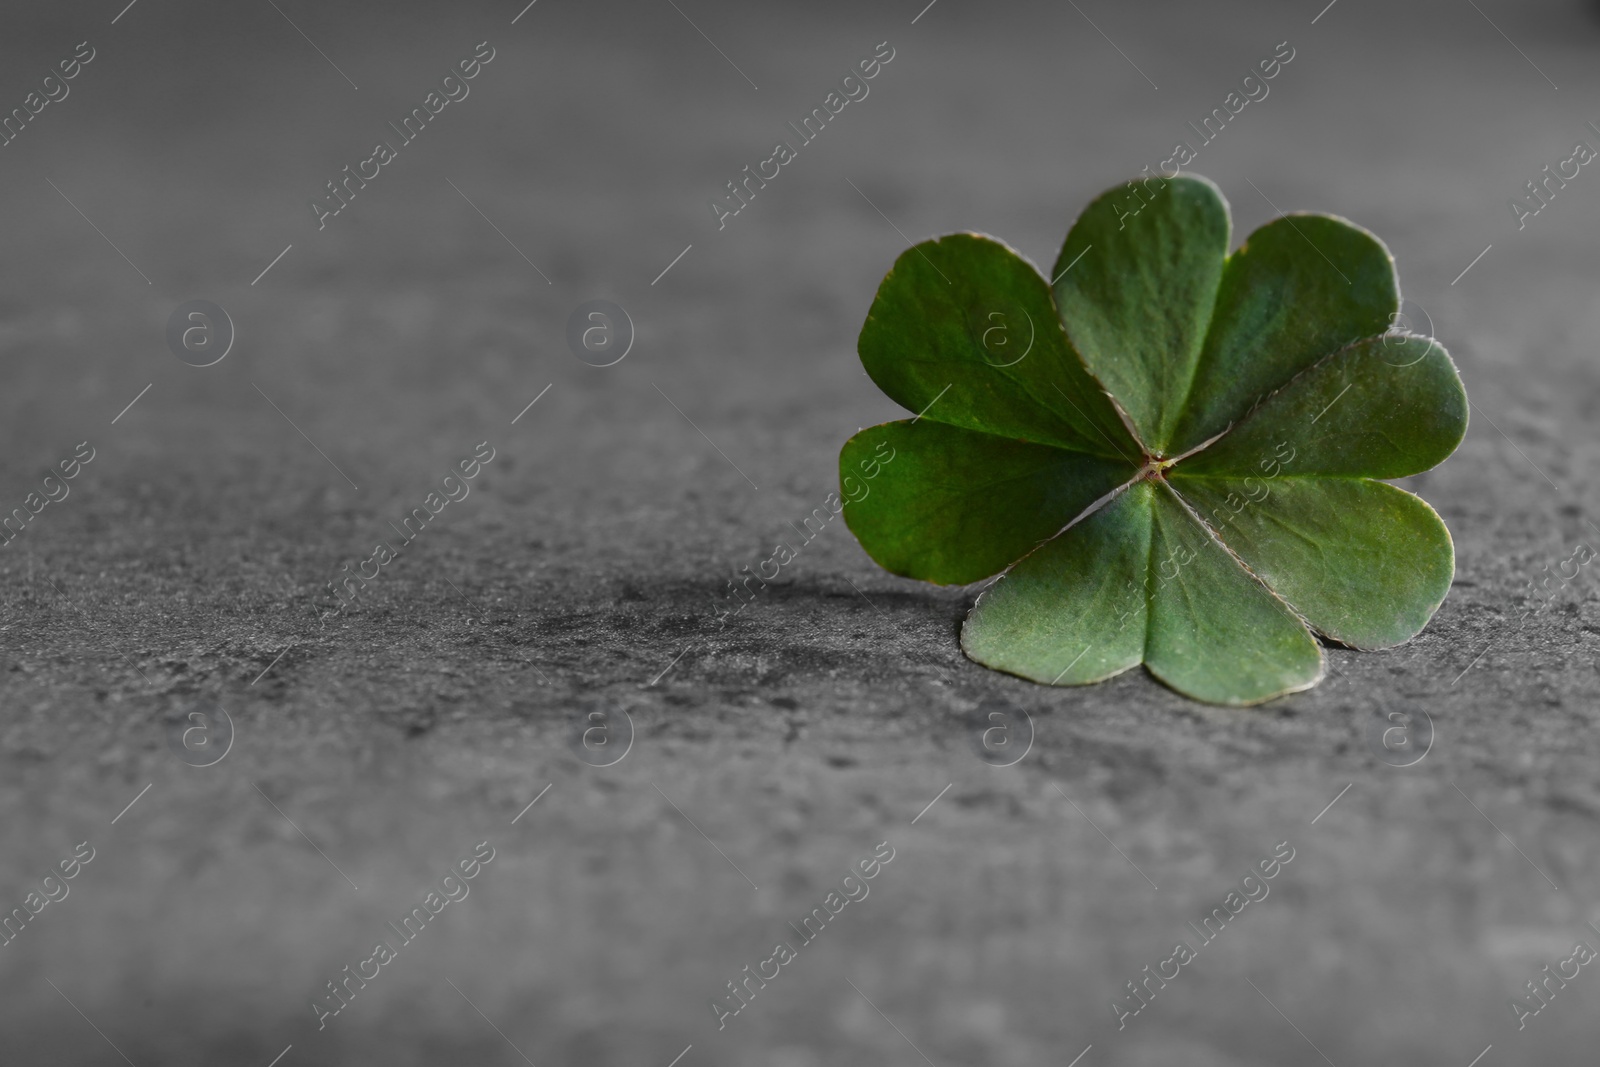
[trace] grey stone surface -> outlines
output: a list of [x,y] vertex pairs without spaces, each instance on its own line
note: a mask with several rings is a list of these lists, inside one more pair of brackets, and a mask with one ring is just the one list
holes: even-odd
[[[1593,1063],[1595,979],[1586,969],[1519,1033],[1508,999],[1600,920],[1594,578],[1586,569],[1539,608],[1528,591],[1595,531],[1596,177],[1586,169],[1519,232],[1506,201],[1600,120],[1594,13],[1576,4],[1408,4],[1264,5],[933,5],[832,6],[544,3],[509,25],[518,5],[285,7],[328,63],[274,11],[141,3],[125,13],[18,15],[4,47],[7,102],[87,35],[98,55],[0,159],[5,225],[0,503],[11,508],[84,439],[96,459],[0,556],[0,906],[13,908],[82,840],[95,858],[0,954],[0,1033],[10,1061],[169,1064],[328,1064],[519,1063],[693,1064],[1043,1064],[1194,1065],[1361,1062],[1467,1065]],[[1450,523],[1459,556],[1453,593],[1420,638],[1386,654],[1330,650],[1331,677],[1314,691],[1245,711],[1197,706],[1134,672],[1094,688],[1051,690],[987,671],[961,657],[955,635],[974,591],[936,589],[881,573],[836,521],[747,610],[718,625],[725,582],[760,559],[834,487],[837,447],[857,428],[899,414],[861,374],[853,339],[878,280],[908,239],[964,228],[993,233],[1046,264],[1082,202],[1169,148],[1282,39],[1297,56],[1194,165],[1231,196],[1239,238],[1283,208],[1334,211],[1371,227],[1396,251],[1403,285],[1457,359],[1476,409],[1459,454],[1414,484]],[[471,89],[319,233],[305,203],[483,38],[498,51]],[[897,51],[871,89],[719,233],[705,203],[882,39]],[[344,616],[319,623],[314,597],[486,439],[496,458]],[[1120,1032],[1109,1004],[1282,841],[1295,853],[1271,886]],[[320,1032],[310,1002],[483,840],[496,858]],[[707,1001],[760,961],[881,841],[895,852],[871,886],[720,1032]],[[217,301],[239,329],[227,360],[196,370],[165,350],[167,314],[190,297]],[[568,312],[601,297],[628,308],[639,337],[623,363],[596,370],[565,350]],[[976,712],[997,697],[1028,711],[1036,737],[1015,767],[988,766],[971,745]],[[191,767],[168,748],[168,724],[211,702],[227,709],[236,737],[220,763]],[[1436,740],[1415,767],[1388,767],[1367,745],[1369,722],[1401,706],[1428,712]],[[571,752],[590,712],[624,712],[636,728],[625,759],[596,769]]]

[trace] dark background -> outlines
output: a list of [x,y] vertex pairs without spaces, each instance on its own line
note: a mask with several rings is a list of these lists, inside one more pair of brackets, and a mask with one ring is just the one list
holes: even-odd
[[[1507,1000],[1600,921],[1596,612],[1588,569],[1544,603],[1528,593],[1595,531],[1598,176],[1585,170],[1519,233],[1507,200],[1600,122],[1600,13],[1578,2],[1297,3],[972,3],[815,4],[540,0],[512,26],[521,4],[235,3],[97,2],[8,9],[0,19],[0,108],[10,110],[84,38],[98,56],[0,157],[0,503],[8,512],[84,439],[97,457],[0,557],[0,906],[11,909],[81,840],[97,857],[0,955],[0,1043],[7,1063],[260,1064],[425,1064],[554,1064],[697,1065],[1040,1064],[1122,1065],[1439,1064],[1592,1064],[1600,981],[1586,969],[1519,1033]],[[1457,584],[1427,631],[1386,654],[1330,650],[1331,676],[1316,690],[1243,711],[1190,703],[1136,671],[1090,689],[1047,689],[977,667],[955,641],[972,594],[885,575],[836,521],[736,620],[716,624],[725,584],[836,489],[837,448],[857,428],[902,414],[862,374],[853,343],[877,282],[907,242],[958,229],[990,232],[1047,265],[1080,206],[1171,148],[1284,39],[1296,58],[1193,164],[1233,201],[1236,241],[1283,210],[1329,210],[1375,230],[1395,252],[1409,309],[1451,349],[1476,407],[1466,443],[1442,468],[1409,482],[1445,516],[1457,544]],[[720,233],[705,203],[884,39],[897,51],[870,89]],[[470,90],[319,233],[306,203],[484,39],[497,51]],[[870,890],[720,1034],[707,1004],[883,840],[897,851]],[[343,617],[318,623],[315,595],[487,438],[497,458]],[[1297,851],[1272,888],[1119,1033],[1109,1003],[1282,840]],[[482,839],[497,858],[321,1033],[309,1002]],[[166,348],[167,316],[190,297],[225,306],[238,338],[221,364],[197,370]],[[568,314],[599,297],[625,306],[638,332],[627,359],[596,370],[566,348]],[[1009,769],[978,759],[973,721],[997,698],[1032,716],[1033,748]],[[171,750],[168,724],[218,705],[236,732],[222,762],[193,768]],[[1368,737],[1394,709],[1432,717],[1433,749],[1414,767],[1385,765]],[[572,745],[595,710],[636,725],[627,758],[605,769],[580,762]]]

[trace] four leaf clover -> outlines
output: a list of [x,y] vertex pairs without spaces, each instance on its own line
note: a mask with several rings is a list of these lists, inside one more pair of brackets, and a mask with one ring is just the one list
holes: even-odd
[[1197,176],[1139,182],[1136,214],[1122,186],[1091,202],[1067,236],[1050,281],[999,240],[966,232],[920,243],[900,256],[879,289],[859,339],[861,362],[881,390],[918,416],[869,428],[847,441],[840,456],[845,481],[885,441],[898,457],[867,494],[845,507],[846,522],[875,561],[895,574],[942,584],[969,584],[999,574],[962,625],[961,644],[969,658],[1047,685],[1098,682],[1142,663],[1162,682],[1196,700],[1249,705],[1316,685],[1325,671],[1319,636],[1360,650],[1392,647],[1419,633],[1447,594],[1454,572],[1453,544],[1441,518],[1420,498],[1384,482],[1428,470],[1450,455],[1464,436],[1469,404],[1452,360],[1433,339],[1388,330],[1401,303],[1393,259],[1375,235],[1343,219],[1321,214],[1287,214],[1259,228],[1231,256],[1229,209],[1217,186]]

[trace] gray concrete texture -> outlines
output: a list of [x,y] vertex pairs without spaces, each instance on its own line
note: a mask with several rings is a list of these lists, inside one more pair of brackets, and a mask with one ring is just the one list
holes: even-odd
[[[16,506],[85,440],[95,458],[0,556],[0,906],[68,889],[0,950],[0,1060],[22,1064],[594,1064],[679,1066],[1439,1064],[1592,1064],[1600,980],[1582,967],[1520,1031],[1510,999],[1600,935],[1594,569],[1547,581],[1596,532],[1596,176],[1586,167],[1520,230],[1507,201],[1580,140],[1600,145],[1600,18],[1578,3],[1436,3],[978,4],[574,3],[432,5],[112,3],[4,15],[0,104],[13,107],[86,38],[96,55],[1,154],[1,504]],[[973,595],[887,576],[836,520],[736,619],[716,620],[728,579],[761,559],[836,486],[837,448],[856,429],[901,414],[862,374],[853,341],[879,279],[908,241],[960,229],[993,233],[1047,265],[1081,204],[1171,149],[1281,40],[1296,57],[1192,164],[1231,197],[1238,238],[1287,209],[1334,211],[1379,232],[1397,255],[1403,287],[1456,358],[1476,408],[1461,451],[1413,484],[1449,522],[1459,554],[1456,587],[1422,635],[1390,653],[1329,652],[1331,676],[1316,690],[1243,711],[1193,704],[1136,671],[1090,689],[1041,688],[966,661],[956,635]],[[854,102],[720,233],[706,203],[884,40],[895,56]],[[307,204],[483,41],[493,61],[320,232]],[[361,560],[483,440],[495,457],[342,617],[318,622],[317,591]],[[226,359],[200,370],[167,351],[168,315],[191,297],[220,303],[238,330]],[[567,350],[568,314],[594,298],[626,307],[638,336],[623,362],[598,370]],[[1283,842],[1294,856],[1209,944],[1190,930]],[[793,929],[884,841],[894,856],[811,943]],[[995,700],[1031,716],[1032,748],[1008,768],[978,758]],[[1368,741],[1395,711],[1434,726],[1431,750],[1413,767],[1389,766]],[[710,1004],[782,941],[797,953],[721,1031]],[[1197,953],[1121,1030],[1111,1005],[1183,938]],[[168,743],[211,706],[228,712],[232,747],[210,767]],[[402,946],[321,1030],[313,1003],[383,940]],[[627,712],[635,730],[621,762],[578,758],[581,731]],[[385,925],[464,885],[410,943]],[[494,854],[470,882],[440,881],[483,842]]]

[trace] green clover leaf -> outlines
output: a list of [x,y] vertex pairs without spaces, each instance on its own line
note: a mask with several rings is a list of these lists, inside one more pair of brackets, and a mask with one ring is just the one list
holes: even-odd
[[881,285],[858,341],[863,366],[882,391],[917,417],[869,428],[847,441],[840,456],[847,523],[871,557],[892,573],[942,584],[968,584],[999,574],[966,618],[960,639],[966,655],[987,666],[1049,685],[1098,682],[1142,663],[1163,683],[1197,700],[1243,706],[1312,687],[1325,672],[1320,636],[1360,650],[1393,647],[1418,633],[1443,601],[1454,573],[1453,543],[1440,517],[1421,499],[1384,482],[1428,470],[1452,454],[1466,432],[1468,402],[1451,357],[1434,339],[1389,331],[1400,301],[1393,259],[1377,237],[1339,217],[1289,214],[1259,228],[1231,256],[1229,207],[1216,186],[1201,177],[1134,182],[1099,196],[1072,226],[1049,281],[1013,250],[988,236],[964,232],[921,243],[901,255]]

